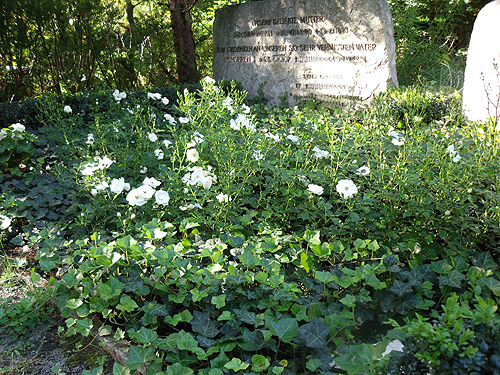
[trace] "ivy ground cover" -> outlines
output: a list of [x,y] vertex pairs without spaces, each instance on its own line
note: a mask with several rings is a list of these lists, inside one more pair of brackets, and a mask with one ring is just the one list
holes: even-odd
[[[454,94],[430,93],[413,88],[390,92],[364,110],[330,109],[312,101],[294,108],[244,104],[245,93],[205,78],[200,90],[180,91],[176,103],[159,92],[88,94],[60,101],[49,97],[38,101],[43,126],[37,131],[38,141],[19,123],[2,130],[3,174],[2,243],[14,243],[38,249],[36,272],[51,276],[49,289],[67,323],[62,329],[66,334],[89,336],[92,330],[131,342],[127,363],[114,365],[114,373],[181,374],[379,374],[475,373],[500,373],[499,320],[496,313],[500,291],[498,260],[499,228],[499,129],[495,123],[466,123],[460,115],[459,98]],[[52,203],[45,203],[43,187],[36,183],[50,175]],[[20,170],[13,140],[21,141],[27,170]],[[26,143],[47,149],[39,156]],[[45,214],[33,215],[34,207],[46,209]],[[86,372],[98,374],[100,367]],[[9,315],[2,309],[0,319]]]

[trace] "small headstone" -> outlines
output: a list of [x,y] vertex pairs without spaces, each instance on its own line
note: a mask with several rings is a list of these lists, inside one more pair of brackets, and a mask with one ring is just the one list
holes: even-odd
[[262,88],[264,96],[271,100],[271,104],[277,104],[285,94],[291,104],[295,103],[294,96],[301,100],[312,94],[319,99],[342,104],[346,101],[366,104],[375,94],[385,91],[389,87],[397,84],[397,78],[392,16],[386,0],[263,0],[225,7],[217,12],[214,25],[213,70],[215,79],[233,79],[241,82],[251,98],[257,96],[261,84],[266,82]]
[[496,0],[489,3],[480,11],[475,21],[468,51],[467,61],[464,80],[463,101],[463,108],[465,116],[472,121],[485,121],[491,117],[498,119],[500,116],[500,43],[498,38],[500,37],[500,0]]

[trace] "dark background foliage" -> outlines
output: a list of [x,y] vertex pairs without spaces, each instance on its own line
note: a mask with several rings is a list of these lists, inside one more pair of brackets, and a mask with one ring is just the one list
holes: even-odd
[[[34,2],[29,0],[10,1],[0,1],[0,101],[13,101],[48,93],[74,93],[86,90],[117,88],[121,90],[163,86],[189,81],[196,81],[199,77],[211,74],[212,24],[216,9],[239,0],[201,0],[184,4],[189,10],[196,53],[196,69],[189,79],[179,70],[170,13],[170,4],[156,0],[134,1],[126,0],[42,0]],[[406,85],[423,81],[440,83],[459,88],[462,82],[465,54],[474,20],[478,12],[488,1],[484,0],[465,1],[421,0],[417,1],[389,0],[394,19],[398,58],[398,71],[400,83]]]

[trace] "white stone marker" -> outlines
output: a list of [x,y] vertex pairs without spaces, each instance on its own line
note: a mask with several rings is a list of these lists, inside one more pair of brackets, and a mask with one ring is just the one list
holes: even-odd
[[261,83],[267,82],[263,88],[264,96],[271,100],[271,104],[277,104],[285,94],[289,98],[290,104],[294,104],[293,96],[303,99],[312,94],[322,100],[340,103],[347,99],[362,103],[368,103],[373,95],[397,84],[396,66],[392,16],[386,0],[263,0],[225,7],[217,12],[214,24],[213,69],[215,79],[233,79],[241,82],[251,98],[256,96]]
[[468,51],[467,62],[464,79],[463,102],[463,110],[466,117],[472,121],[485,121],[490,117],[497,119],[500,117],[500,0],[496,0],[487,4],[479,13],[475,21]]

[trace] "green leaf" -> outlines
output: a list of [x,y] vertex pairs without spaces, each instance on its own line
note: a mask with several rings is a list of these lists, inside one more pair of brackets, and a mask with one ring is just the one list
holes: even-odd
[[490,270],[492,271],[496,271],[498,267],[498,265],[494,260],[492,256],[489,252],[481,252],[483,253],[476,254],[474,255],[473,260],[473,265],[481,269],[486,271]]
[[303,267],[308,274],[310,269],[307,255],[303,252],[300,255],[300,259],[301,257],[300,263]]
[[360,217],[360,216],[354,212],[351,212],[349,216],[350,216],[350,219],[357,223],[358,221],[359,223]]
[[85,337],[89,335],[91,330],[93,326],[93,323],[91,319],[85,318],[86,319],[77,320],[75,330],[80,334]]
[[334,358],[334,360],[338,366],[339,366],[344,370],[350,375],[358,374],[365,371],[369,369],[371,364],[375,358],[372,357],[372,353],[369,347],[373,345],[365,344],[358,345],[352,345],[348,353],[342,355]]
[[126,367],[117,362],[115,362],[113,366],[113,375],[130,375],[130,369],[129,369]]
[[331,253],[330,247],[328,243],[322,243],[321,246],[316,245],[311,247],[312,250],[316,256],[321,257],[329,256]]
[[139,342],[143,344],[149,344],[151,343],[158,338],[158,336],[156,332],[152,330],[145,327],[142,327],[137,333],[135,337],[135,339]]
[[126,362],[126,364],[131,370],[135,370],[141,365],[145,363],[150,362],[156,359],[156,357],[154,349],[150,347],[144,348],[137,346],[131,346],[129,352],[129,357]]
[[187,367],[183,366],[179,363],[178,362],[174,364],[167,367],[166,371],[167,375],[190,375],[194,373],[195,372],[191,369]]
[[456,288],[461,288],[462,282],[465,278],[465,275],[461,272],[457,270],[452,270],[451,272],[446,275],[442,276],[441,275],[438,279],[440,284],[450,286]]
[[126,236],[119,239],[116,242],[118,246],[124,249],[130,249],[132,246],[137,244],[137,242],[134,238],[129,235],[126,235]]
[[84,370],[82,373],[82,375],[103,375],[103,366],[99,366],[91,370]]
[[413,310],[414,306],[416,306],[418,302],[418,299],[416,295],[412,293],[406,295],[405,296],[402,301],[397,302],[396,307],[395,307],[397,312],[403,315],[407,314]]
[[219,321],[230,320],[234,317],[234,314],[227,310],[225,311],[223,311],[220,316],[219,316],[217,320]]
[[128,295],[122,295],[120,299],[120,303],[116,306],[116,308],[123,311],[130,312],[134,310],[138,307],[137,303]]
[[374,273],[370,273],[366,275],[365,276],[366,284],[372,287],[376,290],[381,289],[386,287],[386,283],[379,280]]
[[305,324],[298,328],[298,332],[301,339],[305,340],[307,347],[314,348],[324,348],[326,345],[326,338],[329,333],[329,328],[318,318],[313,318],[310,322]]
[[84,302],[80,299],[69,299],[66,304],[66,308],[67,307],[74,310],[81,306],[83,303]]
[[258,264],[258,258],[256,258],[250,250],[245,250],[243,254],[239,255],[238,257],[243,264],[248,267],[252,267]]
[[344,298],[340,299],[340,302],[346,306],[349,307],[355,307],[356,297],[356,296],[349,294],[347,294]]
[[277,321],[266,320],[265,325],[270,330],[272,334],[278,337],[282,342],[288,343],[292,341],[298,334],[298,324],[296,319],[290,318],[284,318]]
[[192,351],[198,348],[198,343],[196,339],[189,333],[184,331],[185,330],[181,330],[177,335],[177,348],[180,350],[187,350]]
[[192,298],[193,302],[197,302],[204,298],[208,296],[208,292],[207,289],[203,289],[201,292],[198,288],[195,288],[191,289]]
[[166,322],[174,326],[175,326],[180,322],[190,322],[193,318],[192,314],[187,310],[185,310],[180,313],[177,314],[172,317],[169,316],[165,317],[165,322]]
[[310,246],[319,245],[321,244],[320,235],[320,231],[318,230],[314,231],[308,230],[306,230],[304,234],[304,238],[308,243]]
[[322,361],[321,360],[317,358],[312,358],[314,359],[310,359],[306,364],[306,368],[311,371],[316,371],[322,365]]
[[249,367],[249,364],[241,361],[241,359],[237,358],[233,358],[233,359],[225,364],[224,367],[225,368],[232,370],[236,372],[243,370]]
[[500,281],[497,280],[492,277],[487,277],[489,278],[483,278],[479,279],[478,283],[480,286],[484,286],[488,287],[493,294],[500,297]]
[[255,326],[258,326],[262,320],[257,318],[257,315],[253,312],[247,311],[249,310],[239,309],[234,309],[234,312],[239,319],[244,322]]
[[225,302],[226,296],[227,295],[223,294],[218,296],[213,296],[211,300],[211,303],[214,305],[219,309],[225,306],[226,304]]
[[390,292],[391,291],[399,296],[403,296],[404,295],[412,292],[412,287],[410,283],[406,283],[399,280],[395,280],[392,287],[390,288]]
[[269,367],[270,363],[269,359],[261,355],[260,355],[255,354],[252,358],[252,371],[260,372],[265,370]]
[[199,334],[208,338],[214,338],[219,332],[213,321],[210,318],[210,313],[206,312],[194,311],[194,318],[190,322],[193,328],[193,331]]
[[334,281],[333,274],[329,272],[320,271],[316,271],[315,276],[316,279],[321,282],[325,284],[329,283],[333,281]]

